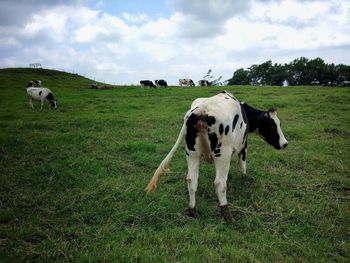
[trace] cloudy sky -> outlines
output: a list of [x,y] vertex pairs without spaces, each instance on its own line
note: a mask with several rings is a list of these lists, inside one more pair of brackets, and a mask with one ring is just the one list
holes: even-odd
[[0,67],[28,67],[29,63],[41,63],[44,67],[78,73],[97,80],[115,84],[137,84],[140,79],[166,79],[171,84],[176,84],[178,78],[191,78],[197,81],[204,76],[208,69],[212,69],[215,76],[222,75],[224,79],[229,79],[235,69],[271,60],[275,63],[285,63],[302,56],[310,58],[321,57],[328,63],[342,64],[350,64],[350,0],[116,0],[0,0]]

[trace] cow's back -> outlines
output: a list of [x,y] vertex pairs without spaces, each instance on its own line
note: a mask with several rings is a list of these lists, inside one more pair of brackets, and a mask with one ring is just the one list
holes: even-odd
[[52,93],[50,89],[46,88],[42,88],[31,87],[27,88],[27,94],[32,97],[32,98],[37,100],[41,100],[41,98],[45,97],[49,94]]

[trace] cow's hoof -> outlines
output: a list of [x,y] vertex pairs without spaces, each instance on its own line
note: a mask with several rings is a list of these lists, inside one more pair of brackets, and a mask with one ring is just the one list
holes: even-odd
[[188,211],[188,215],[194,218],[198,218],[198,214],[196,208],[194,207],[195,208],[190,208],[189,206]]
[[228,223],[233,223],[234,221],[234,219],[228,207],[228,205],[222,205],[224,206],[220,206],[221,211],[221,215],[225,220]]

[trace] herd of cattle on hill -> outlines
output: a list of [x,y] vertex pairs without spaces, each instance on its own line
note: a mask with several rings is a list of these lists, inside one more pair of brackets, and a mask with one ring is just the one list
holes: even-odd
[[[57,109],[57,101],[54,97],[50,89],[42,87],[42,80],[32,80],[27,83],[26,89],[29,101],[29,105],[34,109],[33,100],[41,101],[41,110],[42,110],[44,102],[48,103],[50,109]],[[150,87],[154,88],[159,87],[169,87],[166,81],[162,79],[158,80],[155,80],[155,84],[150,80],[141,80],[140,85],[144,87]],[[179,86],[196,86],[192,79],[179,79]],[[93,82],[90,87],[94,89],[107,89],[113,86],[105,85],[100,86]],[[206,80],[201,80],[197,82],[199,86],[210,86],[210,82]]]
[[[159,87],[168,87],[168,85],[166,81],[162,79],[160,80],[155,80],[154,83],[150,80],[142,80],[140,81],[140,85],[146,87],[150,87],[154,88]],[[195,86],[195,84],[193,80],[191,79],[179,79],[179,86]],[[199,80],[198,82],[198,86],[211,86],[211,83],[207,80]]]

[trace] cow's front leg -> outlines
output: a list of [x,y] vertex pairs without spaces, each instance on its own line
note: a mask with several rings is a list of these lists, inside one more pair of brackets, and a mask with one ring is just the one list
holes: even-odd
[[198,217],[198,214],[196,210],[196,201],[195,196],[197,189],[199,172],[200,156],[196,154],[190,154],[188,155],[187,156],[187,160],[188,168],[187,181],[189,196],[189,207],[188,211],[190,216],[196,218]]
[[230,166],[230,158],[218,157],[214,158],[215,162],[216,172],[216,177],[214,182],[217,195],[218,196],[219,204],[221,210],[221,214],[226,221],[230,223],[234,221],[234,220],[230,211],[229,210],[227,202],[227,179]]
[[32,98],[29,98],[29,105],[30,105],[32,109],[34,109],[33,102]]
[[253,183],[253,178],[249,176],[246,175],[246,161],[247,153],[247,149],[246,147],[242,149],[238,156],[239,167],[241,176],[241,181],[244,185],[249,186]]

